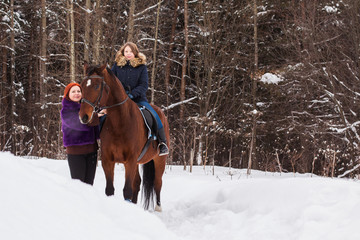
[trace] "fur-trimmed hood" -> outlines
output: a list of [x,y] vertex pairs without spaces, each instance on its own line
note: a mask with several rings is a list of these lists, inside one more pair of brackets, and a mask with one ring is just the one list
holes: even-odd
[[[131,60],[130,61],[130,65],[135,68],[141,65],[145,65],[146,63],[146,56],[144,54],[140,53],[139,52],[138,57],[136,57]],[[127,61],[125,57],[121,53],[120,55],[116,57],[115,62],[116,60],[117,66],[118,66],[122,67],[126,65]]]

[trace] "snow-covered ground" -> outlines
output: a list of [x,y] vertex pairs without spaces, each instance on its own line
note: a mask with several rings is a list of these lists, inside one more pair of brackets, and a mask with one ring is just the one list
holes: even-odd
[[27,159],[0,152],[0,239],[9,240],[27,239],[46,240],[52,239],[99,240],[125,239],[172,240],[180,239],[193,240],[246,240],[250,239],[281,240],[301,240],[360,239],[360,182],[351,180],[323,178],[309,175],[269,173],[255,171],[247,178],[245,170],[232,169],[232,178],[227,168],[216,167],[214,177],[210,168],[194,167],[193,172],[183,171],[181,166],[168,166],[163,178],[162,204],[163,212],[144,211],[140,205],[134,205],[123,200],[122,193],[124,178],[124,170],[122,165],[117,165],[115,175],[115,197],[106,197],[104,193],[105,181],[102,169],[99,165],[93,187],[70,179],[67,161],[47,159]]

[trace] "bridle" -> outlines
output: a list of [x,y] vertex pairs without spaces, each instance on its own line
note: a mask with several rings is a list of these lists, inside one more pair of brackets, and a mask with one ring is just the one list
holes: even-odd
[[102,79],[100,92],[97,98],[94,103],[84,98],[83,97],[80,101],[80,103],[86,103],[90,105],[93,109],[93,111],[90,119],[89,121],[90,123],[92,119],[94,114],[96,113],[96,114],[100,112],[104,109],[106,109],[122,105],[123,104],[130,98],[127,95],[126,99],[121,102],[109,106],[105,106],[101,107],[100,104],[101,98],[102,100],[103,92],[104,89],[107,85],[105,81],[104,82],[104,77],[97,75],[90,75],[92,76],[87,76],[82,80],[98,79]]

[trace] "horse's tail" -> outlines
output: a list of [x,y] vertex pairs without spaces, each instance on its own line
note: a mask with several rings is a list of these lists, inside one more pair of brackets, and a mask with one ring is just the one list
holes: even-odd
[[155,173],[155,169],[154,160],[152,160],[143,165],[143,172],[142,191],[142,196],[144,209],[148,210],[151,203],[151,205],[153,205],[154,187]]

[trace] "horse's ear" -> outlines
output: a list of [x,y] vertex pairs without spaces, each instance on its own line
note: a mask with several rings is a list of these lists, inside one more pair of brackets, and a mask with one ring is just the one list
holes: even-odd
[[84,75],[86,75],[86,71],[88,67],[89,66],[87,61],[84,61],[84,67],[83,65]]
[[105,68],[106,70],[107,64],[107,63],[106,63],[100,67],[100,71],[102,72]]

